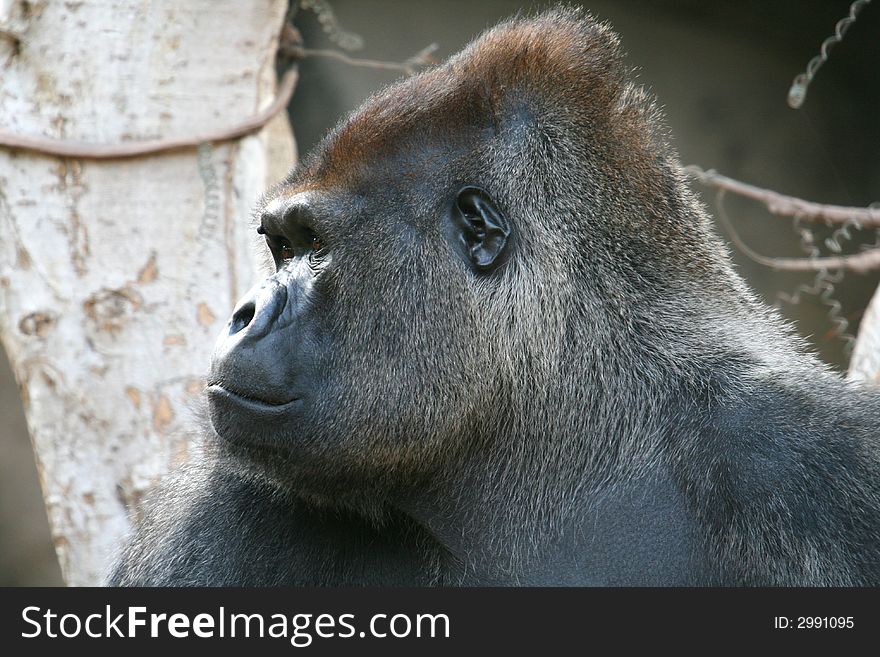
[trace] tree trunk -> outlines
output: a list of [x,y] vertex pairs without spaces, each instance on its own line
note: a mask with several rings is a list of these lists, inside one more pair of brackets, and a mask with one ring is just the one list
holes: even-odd
[[868,306],[862,320],[850,363],[848,375],[851,379],[865,380],[875,384],[880,383],[880,288],[878,288]]
[[[187,455],[186,431],[193,423],[191,410],[202,390],[213,342],[237,298],[256,280],[249,214],[256,197],[294,162],[293,141],[282,114],[258,134],[231,143],[128,160],[100,161],[55,158],[24,151],[0,150],[0,338],[9,355],[20,388],[60,563],[69,585],[101,584],[130,525],[129,513],[156,479]],[[256,113],[274,97],[277,40],[287,6],[286,0],[226,1],[89,0],[85,2],[0,0],[0,25],[21,35],[20,42],[0,38],[0,125],[10,132],[89,142],[114,143],[193,134],[230,126]]]

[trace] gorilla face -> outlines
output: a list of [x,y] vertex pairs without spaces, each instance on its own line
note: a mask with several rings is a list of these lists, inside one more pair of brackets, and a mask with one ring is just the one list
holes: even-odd
[[322,380],[320,363],[322,330],[319,325],[317,308],[323,303],[316,285],[331,261],[329,250],[311,226],[307,193],[292,201],[280,199],[269,205],[263,213],[258,231],[264,235],[277,272],[250,290],[238,304],[217,342],[213,358],[208,392],[212,423],[220,437],[256,446],[276,446],[278,437],[293,427],[302,427],[306,409],[315,404],[309,397]]
[[[410,482],[414,474],[426,473],[453,448],[448,436],[462,436],[493,392],[486,381],[492,335],[481,320],[481,282],[491,279],[508,255],[511,226],[488,191],[473,184],[438,184],[450,177],[437,167],[433,149],[414,150],[406,142],[385,162],[347,163],[344,180],[327,172],[327,147],[266,198],[257,231],[264,236],[277,271],[246,294],[238,304],[216,344],[207,391],[211,423],[228,448],[264,466],[268,460],[283,483],[332,483],[337,490],[341,479],[353,486],[367,480],[374,485],[404,473]],[[418,166],[428,168],[426,179],[414,188],[405,174]]]

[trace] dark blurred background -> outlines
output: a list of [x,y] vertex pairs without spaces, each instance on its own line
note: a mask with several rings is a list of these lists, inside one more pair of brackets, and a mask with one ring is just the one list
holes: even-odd
[[[880,1],[867,6],[815,78],[802,110],[791,110],[786,103],[787,89],[849,9],[849,2],[833,0],[743,0],[723,2],[700,0],[602,0],[583,4],[598,17],[609,21],[620,35],[631,64],[639,68],[641,82],[653,89],[664,107],[682,162],[714,169],[728,176],[788,194],[826,203],[863,206],[880,199],[880,124],[875,117],[880,108]],[[454,52],[484,28],[518,11],[532,12],[548,4],[504,0],[434,0],[422,2],[381,0],[330,0],[339,26],[363,37],[364,47],[351,56],[402,62],[432,42],[440,45],[435,55],[441,59]],[[30,585],[62,583],[52,548],[18,392],[4,355],[0,353],[0,585]],[[846,333],[856,334],[859,320],[880,278],[877,274],[819,280],[832,288],[824,301],[816,294],[802,293],[796,305],[780,300],[780,294],[792,294],[801,286],[814,287],[815,275],[774,272],[733,251],[743,277],[771,304],[777,304],[821,357],[842,371],[848,360]],[[355,68],[331,59],[307,58],[301,64],[301,79],[289,113],[301,153],[306,151],[348,111],[397,74],[366,68]],[[803,256],[801,237],[793,221],[768,215],[758,204],[728,196],[724,206],[743,239],[764,255]],[[299,10],[296,20],[307,48],[338,48],[313,12]],[[842,240],[844,252],[856,252],[860,243],[874,243],[874,232],[851,230],[851,240]],[[820,247],[834,231],[820,226],[810,230]],[[714,215],[713,192],[700,188]],[[828,316],[832,301],[840,303],[839,310]]]

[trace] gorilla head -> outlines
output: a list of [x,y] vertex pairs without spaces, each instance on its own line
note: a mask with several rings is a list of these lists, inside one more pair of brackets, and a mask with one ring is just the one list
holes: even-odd
[[536,422],[548,433],[551,412],[565,414],[553,401],[572,396],[563,378],[598,366],[585,352],[598,352],[609,337],[629,346],[625,333],[638,318],[620,300],[656,295],[656,273],[650,264],[659,232],[677,263],[665,263],[664,270],[688,269],[691,259],[713,260],[700,216],[670,220],[668,191],[678,182],[669,168],[650,105],[639,90],[625,83],[616,39],[605,27],[554,12],[532,22],[501,25],[441,67],[403,81],[375,97],[333,131],[303,165],[265,197],[258,231],[264,234],[278,271],[241,301],[217,347],[209,388],[212,422],[219,435],[235,447],[283,461],[300,486],[332,478],[335,494],[341,481],[385,489],[443,468],[454,453],[526,425],[532,435]]

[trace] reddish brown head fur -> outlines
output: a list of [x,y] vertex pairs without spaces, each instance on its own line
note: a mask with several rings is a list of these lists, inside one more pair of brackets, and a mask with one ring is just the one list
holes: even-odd
[[[501,117],[522,116],[510,107],[519,107],[530,115],[601,127],[615,110],[625,86],[621,52],[616,35],[605,25],[575,9],[558,9],[531,19],[512,19],[489,30],[445,64],[406,79],[378,93],[332,132],[302,172],[301,179],[310,180],[307,187],[345,185],[362,166],[370,166],[416,140],[442,146],[450,137],[489,129],[500,130]],[[302,185],[288,188],[287,193],[302,191]]]

